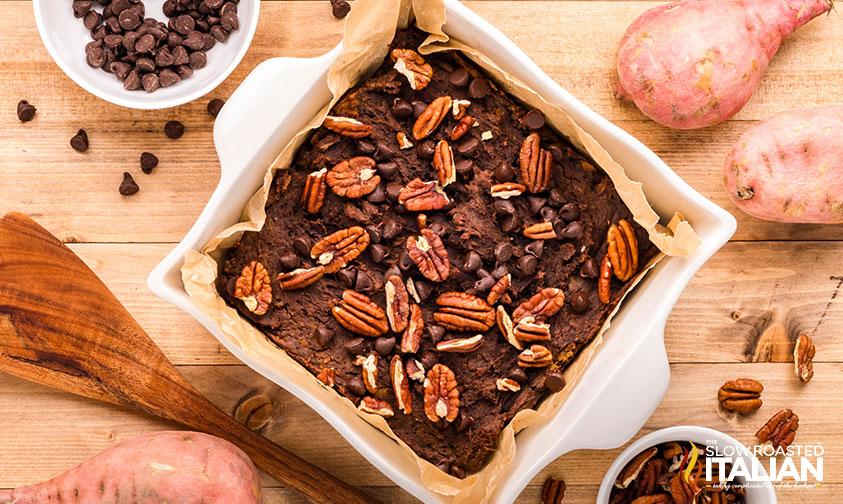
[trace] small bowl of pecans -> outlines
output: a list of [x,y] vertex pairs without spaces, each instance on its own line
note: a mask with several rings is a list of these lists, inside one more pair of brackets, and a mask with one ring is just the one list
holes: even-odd
[[[645,436],[628,446],[618,457],[607,472],[601,485],[597,500],[597,504],[775,504],[777,500],[766,470],[750,449],[729,435],[709,428],[693,426],[677,426],[659,430]],[[748,479],[744,474],[752,474]]]
[[72,80],[94,95],[115,104],[135,109],[162,109],[186,103],[206,94],[219,85],[237,66],[247,51],[256,30],[260,0],[33,0],[36,22],[43,42],[55,62]]

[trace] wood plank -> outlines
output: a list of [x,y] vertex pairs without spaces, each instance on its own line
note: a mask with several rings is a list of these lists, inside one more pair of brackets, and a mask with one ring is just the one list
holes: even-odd
[[[136,111],[113,106],[87,94],[61,73],[35,35],[30,1],[4,1],[7,16],[0,24],[5,34],[0,43],[0,106],[10,112],[20,98],[27,98],[40,108],[36,120],[23,125],[10,113],[0,115],[0,155],[6,164],[0,176],[0,208],[28,212],[66,241],[178,241],[195,220],[218,180],[218,166],[211,138],[212,119],[203,111],[209,97],[226,97],[259,61],[278,55],[308,57],[327,52],[341,37],[342,23],[332,18],[328,2],[265,2],[258,31],[245,60],[226,82],[204,99],[167,111]],[[617,104],[611,96],[614,50],[627,24],[653,2],[571,2],[539,1],[522,3],[515,10],[503,1],[474,1],[466,4],[506,33],[555,80],[594,109],[629,130],[662,155],[691,185],[732,211],[722,191],[721,163],[730,145],[747,126],[773,112],[811,104],[843,102],[843,87],[838,85],[843,59],[833,57],[834,48],[843,45],[843,17],[835,14],[813,21],[785,44],[753,99],[735,118],[741,120],[696,132],[674,132],[645,119],[634,107]],[[842,226],[796,226],[765,223],[737,212],[740,239],[842,239]],[[139,173],[137,160],[141,151],[156,152],[162,163],[151,177]],[[142,192],[126,199],[116,192],[124,170],[135,174]],[[79,127],[87,128],[92,148],[85,154],[73,153],[67,142]],[[177,142],[166,139],[161,132],[164,121],[177,118],[186,124],[187,134]]]
[[[810,334],[817,344],[817,362],[843,362],[843,340],[835,336],[843,333],[843,276],[839,258],[843,252],[843,242],[746,242],[728,244],[705,265],[682,295],[667,323],[665,337],[669,356],[673,362],[741,362],[764,346],[757,341],[768,341],[771,334],[790,342],[802,332]],[[178,364],[232,364],[239,363],[201,325],[180,310],[153,295],[145,286],[146,275],[173,247],[167,244],[71,244],[71,248],[102,278],[172,361]]]
[[[799,385],[788,364],[724,364],[714,365],[672,364],[672,382],[664,400],[637,437],[663,427],[686,424],[706,425],[727,433],[746,443],[752,443],[755,430],[779,408],[790,407],[800,416],[799,443],[822,443],[825,448],[825,485],[843,484],[843,439],[837,434],[841,427],[838,414],[843,405],[839,391],[843,383],[843,364],[822,364],[815,366],[815,379],[806,386]],[[173,426],[136,413],[68,395],[0,373],[0,443],[5,449],[0,465],[3,486],[14,486],[48,478],[122,440],[141,433],[169,428]],[[393,487],[392,483],[358,454],[325,422],[304,404],[244,366],[181,366],[181,372],[214,403],[229,413],[243,397],[258,392],[267,394],[272,400],[273,417],[261,432],[266,436],[332,473],[355,485],[371,487]],[[585,450],[569,453],[554,461],[534,478],[530,494],[549,476],[561,477],[592,498],[603,475],[620,450]],[[731,418],[717,412],[715,391],[724,381],[738,376],[751,376],[765,384],[763,409],[746,418]],[[264,484],[273,487],[279,485],[264,476]],[[45,407],[49,410],[50,422],[44,422]],[[824,491],[840,496],[840,488]]]

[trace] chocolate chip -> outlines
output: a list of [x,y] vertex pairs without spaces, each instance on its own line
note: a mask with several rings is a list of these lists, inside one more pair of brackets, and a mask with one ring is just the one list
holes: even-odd
[[324,349],[331,341],[335,335],[334,331],[324,327],[317,327],[313,333],[313,337],[317,344],[320,349]]
[[506,233],[511,233],[519,231],[521,229],[522,223],[521,219],[516,215],[511,215],[504,218],[501,223],[501,230]]
[[413,266],[413,262],[406,249],[405,249],[399,254],[398,263],[399,268],[403,271],[407,271]]
[[35,112],[39,109],[37,109],[26,100],[22,100],[18,102],[18,106],[17,110],[18,114],[18,119],[23,122],[31,121],[34,116],[35,118]]
[[189,14],[183,14],[176,17],[174,24],[175,30],[182,35],[186,35],[195,29],[195,20]]
[[357,152],[362,155],[369,156],[373,155],[376,149],[375,144],[369,141],[365,140],[361,140],[357,142]]
[[376,244],[381,241],[381,232],[377,227],[373,225],[368,225],[370,226],[366,226],[365,230],[369,236],[370,240],[370,243]]
[[135,51],[142,53],[147,53],[151,51],[155,46],[155,39],[151,34],[147,33],[139,38],[135,44]]
[[367,272],[363,271],[358,271],[354,289],[359,292],[371,292],[374,288],[374,284],[371,277]]
[[101,24],[102,16],[98,12],[91,10],[83,17],[83,23],[84,27],[88,30],[93,30]]
[[429,224],[428,228],[440,237],[445,237],[447,234],[447,230],[443,223],[438,222],[434,222]]
[[[216,43],[216,39],[209,33],[203,33],[204,42],[202,50],[206,52],[210,50],[214,47]],[[201,22],[206,23],[205,20]],[[207,31],[206,29],[201,31]]]
[[433,344],[437,344],[441,341],[445,334],[445,330],[443,327],[436,325],[429,325],[425,327],[425,331],[428,336]]
[[130,52],[134,52],[136,43],[140,36],[137,32],[129,32],[123,36],[123,40],[122,42],[123,46],[126,50]]
[[421,101],[414,101],[412,102],[413,112],[413,116],[416,117],[420,116],[425,110],[427,106],[427,104]]
[[399,119],[404,119],[408,118],[413,115],[413,106],[408,102],[402,98],[398,97],[393,100],[391,108],[392,115]]
[[549,390],[553,392],[557,392],[561,390],[565,387],[566,383],[565,377],[560,371],[556,370],[552,370],[547,372],[545,379],[545,385]]
[[86,133],[83,129],[79,129],[76,135],[73,136],[70,140],[70,144],[73,149],[79,152],[86,152],[89,146],[88,138]]
[[376,263],[381,263],[389,254],[389,250],[386,246],[379,244],[371,244],[368,248],[368,253],[371,260]]
[[93,31],[91,35],[94,40],[100,40],[105,38],[105,37],[108,33],[106,27],[103,25],[97,28]]
[[528,208],[531,215],[535,215],[543,208],[547,201],[547,199],[539,196],[528,196],[527,198]]
[[181,46],[176,47],[172,48],[171,52],[174,58],[173,65],[183,65],[189,63],[189,56],[185,47]]
[[343,0],[331,0],[332,6],[332,14],[335,18],[340,19],[344,18],[350,11],[351,7],[347,1]]
[[72,3],[72,7],[75,18],[82,18],[89,12],[91,8],[92,2],[87,0],[74,0]]
[[572,221],[576,220],[580,218],[580,210],[579,206],[575,203],[571,202],[572,203],[567,203],[562,206],[559,212],[559,216],[563,219],[567,221]]
[[538,130],[542,128],[545,124],[545,116],[540,110],[534,109],[526,113],[523,119],[524,124],[531,130]]
[[[176,83],[180,81],[188,78],[193,75],[193,70],[190,66],[186,65],[181,65],[176,67],[176,72],[180,80],[176,80],[172,83]],[[169,69],[164,69],[167,70]]]
[[566,202],[566,198],[564,194],[561,189],[557,188],[553,188],[550,192],[548,200],[548,204],[553,207],[557,208],[562,206]]
[[365,351],[365,344],[363,338],[359,337],[348,339],[343,345],[344,348],[350,355],[354,356],[363,354]]
[[429,298],[429,297],[433,291],[433,286],[429,282],[422,280],[415,280],[414,283],[415,288],[420,300],[424,301]]
[[590,303],[588,296],[582,292],[577,292],[572,294],[570,303],[572,311],[577,314],[580,314],[585,312],[589,309]]
[[435,354],[429,351],[426,351],[421,354],[420,359],[425,369],[429,370],[436,364],[438,360]]
[[482,259],[480,255],[476,252],[470,251],[466,256],[462,269],[466,272],[474,272],[478,270],[482,265]]
[[564,155],[565,149],[563,145],[557,142],[550,145],[547,148],[555,162],[560,162],[564,159]]
[[160,87],[160,83],[159,76],[153,73],[148,73],[142,76],[142,84],[145,91],[149,93],[153,92]]
[[481,278],[475,282],[474,287],[478,292],[484,292],[488,291],[493,287],[496,282],[495,278],[484,269],[478,269],[478,276]]
[[377,338],[374,345],[376,352],[380,355],[384,357],[391,353],[396,343],[396,339],[393,337],[387,337],[383,336]]
[[473,417],[469,414],[464,411],[460,411],[459,415],[456,422],[456,426],[459,431],[464,431],[470,428],[474,425],[475,421]]
[[435,149],[435,141],[428,139],[418,144],[417,149],[418,155],[424,159],[430,159],[433,157]]
[[468,93],[471,98],[477,99],[481,99],[485,97],[488,92],[488,84],[487,80],[481,77],[473,79],[469,85]]
[[201,50],[204,46],[204,38],[202,34],[195,30],[187,34],[184,41],[184,47],[196,51]]
[[464,87],[468,82],[470,77],[468,72],[466,68],[460,67],[453,71],[449,76],[449,80],[451,84],[457,87]]
[[473,174],[474,163],[469,159],[461,159],[455,163],[455,168],[457,172],[465,179],[469,179]]
[[449,471],[450,474],[455,477],[459,479],[464,479],[466,476],[466,472],[460,467],[456,465],[452,465]]
[[[235,12],[222,12],[226,9],[221,9],[221,16],[220,24],[226,31],[230,32],[239,29],[239,20]],[[225,5],[234,5],[229,3],[228,3]]]
[[211,26],[210,32],[213,37],[218,41],[224,43],[229,39],[229,33],[219,25]]
[[543,254],[544,240],[536,240],[531,242],[525,246],[525,252],[537,258],[537,259],[541,259]]
[[505,264],[498,264],[492,272],[492,276],[496,281],[508,274],[508,269]]
[[164,131],[167,137],[173,139],[179,139],[183,134],[185,129],[183,124],[180,122],[175,120],[171,120],[165,124]]
[[495,246],[494,255],[497,261],[504,263],[510,260],[514,252],[514,247],[509,243],[500,243]]
[[516,381],[516,382],[524,384],[527,381],[528,377],[524,369],[518,366],[515,366],[509,371],[506,377]]
[[150,58],[139,58],[136,63],[136,66],[140,72],[153,72],[156,67],[154,61]]
[[189,64],[192,69],[196,70],[204,68],[207,64],[207,54],[203,51],[199,50],[194,52],[189,55]]
[[126,77],[131,69],[131,67],[129,64],[122,62],[116,61],[111,64],[111,71],[119,80],[123,81]]
[[450,465],[451,464],[447,461],[442,461],[436,465],[437,469],[445,473],[449,473]]
[[383,229],[381,233],[384,239],[392,239],[398,236],[401,232],[401,225],[392,219],[388,219],[384,221]]
[[118,23],[120,27],[127,31],[134,30],[141,24],[141,17],[135,10],[127,9],[120,13],[118,17]]
[[298,267],[300,263],[299,257],[292,251],[289,251],[284,253],[279,256],[279,261],[283,269],[288,270],[292,270]]
[[367,390],[361,378],[357,376],[353,376],[349,378],[345,384],[346,389],[351,393],[358,396],[363,396],[366,394]]
[[[392,161],[386,161],[388,162],[378,163],[376,166],[377,171],[383,179],[392,179],[398,169],[398,164]],[[358,142],[358,150],[363,150],[359,147],[364,144],[364,142]],[[372,146],[372,152],[374,152],[374,145],[367,142],[365,142]],[[361,154],[365,154],[362,151]]]
[[516,263],[518,269],[523,276],[529,276],[535,273],[538,265],[538,260],[534,255],[528,254],[521,257]]
[[139,191],[139,186],[135,182],[131,175],[127,172],[124,172],[123,176],[123,180],[119,187],[119,193],[124,196],[129,196],[134,194]]
[[388,199],[395,202],[398,198],[401,191],[403,187],[400,183],[389,183],[386,187],[386,191]]
[[113,51],[117,50],[117,48],[122,46],[123,36],[119,34],[108,34],[103,40],[104,45]]
[[377,162],[381,162],[386,161],[393,158],[396,154],[396,150],[392,147],[384,143],[380,142],[377,145],[376,150],[373,157]]
[[110,5],[112,13],[116,15],[120,13],[129,8],[130,4],[129,0],[113,0]]
[[207,111],[212,117],[216,118],[223,107],[225,103],[223,100],[216,98],[210,101],[207,106]]
[[174,63],[175,59],[170,50],[166,47],[160,48],[155,56],[154,62],[156,66],[160,67],[164,67],[172,65]]
[[496,180],[501,183],[510,182],[515,179],[515,172],[509,163],[502,163],[495,168],[494,175]]
[[136,90],[142,87],[140,75],[137,69],[132,69],[126,76],[125,80],[123,82],[124,88],[127,90]]
[[349,289],[353,287],[355,283],[357,273],[355,269],[351,268],[344,268],[336,272],[335,277],[345,288]]
[[561,231],[557,231],[557,235],[567,239],[578,240],[582,238],[584,234],[584,230],[582,224],[578,221],[572,221],[565,226]]
[[597,278],[599,275],[599,267],[597,261],[593,258],[588,258],[583,264],[580,269],[579,273],[581,277],[586,278]]
[[542,208],[540,212],[541,217],[546,221],[553,221],[557,219],[558,215],[557,211],[551,207],[547,206]]
[[296,252],[301,256],[310,258],[311,240],[307,237],[303,236],[299,236],[293,240],[293,247]]
[[470,137],[460,143],[457,147],[457,152],[462,155],[468,157],[475,157],[480,146],[480,141],[474,137]]
[[513,215],[515,212],[515,208],[512,202],[508,200],[500,199],[496,199],[493,203],[493,208],[496,214],[501,215]]
[[106,60],[105,52],[101,47],[96,47],[88,51],[86,55],[86,60],[87,64],[93,68],[99,68],[103,66]]

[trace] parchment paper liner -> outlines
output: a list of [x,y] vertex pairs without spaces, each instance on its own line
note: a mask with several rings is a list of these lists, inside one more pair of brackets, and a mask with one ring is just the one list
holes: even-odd
[[[274,363],[275,371],[339,411],[343,408],[363,418],[389,436],[417,463],[421,479],[430,490],[450,498],[453,503],[486,503],[497,485],[498,476],[509,468],[516,451],[515,434],[536,421],[554,414],[572,391],[600,343],[620,303],[610,315],[597,335],[564,371],[568,385],[563,390],[548,397],[534,410],[521,410],[500,434],[497,450],[481,470],[461,480],[445,474],[417,455],[393,433],[382,417],[359,412],[351,401],[325,386],[226,303],[216,292],[217,263],[224,249],[231,247],[244,231],[258,231],[264,223],[266,197],[276,170],[288,168],[298,147],[305,141],[310,130],[319,126],[327,112],[348,89],[365,78],[381,64],[396,30],[407,26],[415,18],[416,25],[430,35],[418,51],[423,54],[452,49],[459,50],[487,72],[498,86],[529,105],[544,112],[548,123],[581,150],[589,155],[613,180],[615,188],[639,224],[648,231],[650,239],[664,254],[684,256],[694,251],[701,242],[691,227],[677,212],[666,227],[659,224],[659,217],[647,202],[640,183],[629,180],[623,170],[599,144],[558,107],[547,102],[512,76],[504,72],[480,52],[448,37],[442,30],[446,16],[443,0],[357,0],[346,22],[342,53],[328,71],[328,84],[334,97],[305,128],[294,136],[268,169],[263,184],[244,209],[241,222],[230,227],[211,240],[200,252],[190,250],[186,252],[182,275],[186,290],[201,311],[218,324],[222,331],[248,355]],[[632,285],[637,283],[664,255],[659,254],[642,269]]]

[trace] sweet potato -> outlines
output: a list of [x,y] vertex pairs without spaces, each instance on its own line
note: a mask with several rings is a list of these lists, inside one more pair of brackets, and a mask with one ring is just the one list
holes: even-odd
[[832,0],[684,0],[654,7],[645,12],[630,25],[622,39],[617,60],[619,80],[616,97],[622,100],[632,100],[645,115],[666,126],[678,129],[691,129],[705,127],[724,121],[741,109],[748,100],[783,40],[794,31],[815,17],[830,10]]
[[0,504],[40,504],[51,502],[90,504],[162,504],[259,504],[261,490],[257,469],[241,450],[227,441],[203,433],[174,431],[147,434],[135,437],[108,449],[51,480],[42,483],[0,492]]
[[762,219],[789,222],[820,223],[843,223],[843,126],[843,104],[808,108],[777,114],[761,122],[742,135],[725,160],[724,175],[726,188],[732,201],[745,212]]

